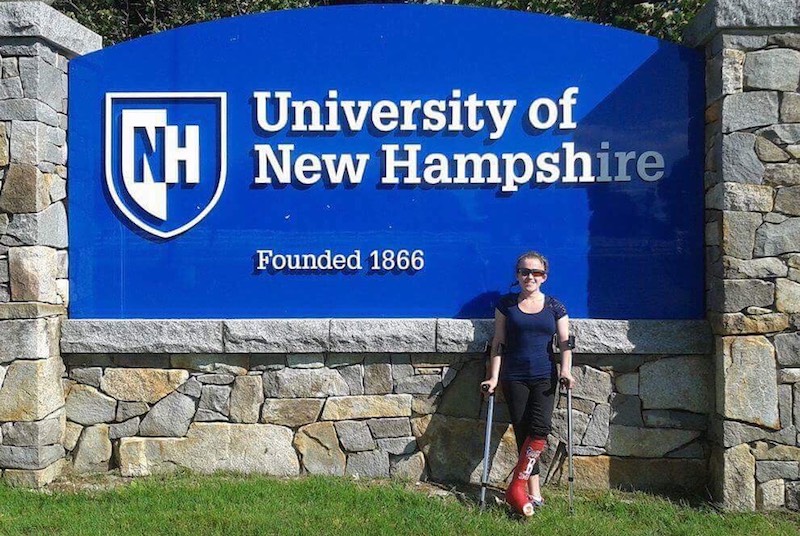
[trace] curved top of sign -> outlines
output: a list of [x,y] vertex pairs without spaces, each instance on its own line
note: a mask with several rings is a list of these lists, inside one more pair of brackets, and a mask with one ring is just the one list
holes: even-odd
[[647,36],[574,20],[512,11],[448,6],[371,5],[277,11],[193,25],[137,39],[78,58],[70,62],[70,315],[75,318],[491,317],[499,296],[515,290],[514,261],[524,251],[538,250],[551,260],[543,290],[564,302],[573,318],[703,318],[703,58],[699,52]]

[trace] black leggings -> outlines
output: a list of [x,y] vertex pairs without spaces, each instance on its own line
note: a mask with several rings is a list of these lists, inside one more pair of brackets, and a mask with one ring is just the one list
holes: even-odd
[[[557,380],[554,376],[546,379],[525,381],[503,381],[501,386],[509,409],[518,449],[520,449],[528,436],[546,438],[550,432],[557,385]],[[538,459],[531,473],[535,475],[539,474],[539,464]]]

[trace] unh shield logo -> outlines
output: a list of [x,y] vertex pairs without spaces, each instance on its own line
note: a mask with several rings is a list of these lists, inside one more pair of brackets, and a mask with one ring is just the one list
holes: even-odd
[[195,226],[212,210],[222,194],[226,172],[226,93],[177,92],[173,93],[107,93],[105,105],[105,156],[106,182],[109,193],[120,213],[140,229],[160,238],[171,238]]

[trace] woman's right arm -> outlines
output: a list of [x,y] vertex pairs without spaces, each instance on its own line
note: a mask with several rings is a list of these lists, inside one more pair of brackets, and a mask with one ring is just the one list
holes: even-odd
[[486,392],[490,394],[494,392],[498,383],[502,357],[502,352],[505,345],[505,327],[506,317],[499,310],[495,310],[495,330],[491,348],[491,356],[487,380],[481,383],[481,388],[486,389]]

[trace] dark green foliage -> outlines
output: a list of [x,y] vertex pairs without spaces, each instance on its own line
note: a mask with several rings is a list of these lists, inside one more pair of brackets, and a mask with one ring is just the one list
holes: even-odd
[[[272,10],[313,6],[371,3],[361,0],[107,0],[56,0],[53,6],[103,36],[107,45],[187,24],[246,14]],[[671,0],[644,3],[639,0],[535,0],[531,1],[505,0],[411,0],[407,3],[453,4],[490,7],[565,16],[623,28],[678,42],[683,29],[705,2],[705,0]]]

